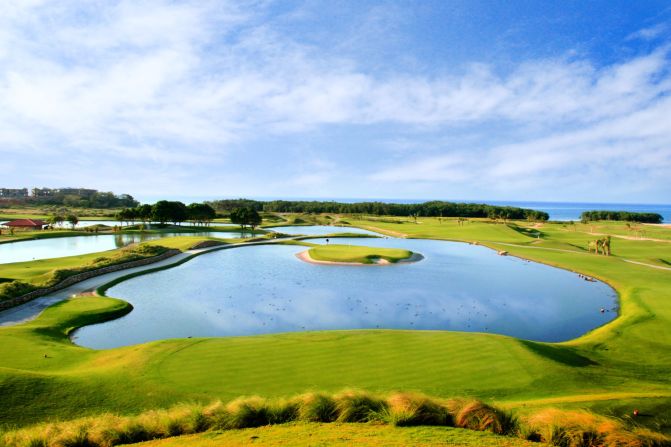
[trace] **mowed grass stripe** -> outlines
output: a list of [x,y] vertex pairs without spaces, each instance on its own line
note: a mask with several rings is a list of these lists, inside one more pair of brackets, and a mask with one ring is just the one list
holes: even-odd
[[[511,345],[505,337],[439,332],[380,331],[347,331],[345,337],[338,336],[332,341],[325,341],[320,333],[314,334],[320,341],[312,342],[310,333],[304,334],[299,339],[276,337],[243,337],[232,339],[213,339],[189,346],[163,359],[155,372],[157,380],[165,380],[177,389],[190,389],[199,384],[202,391],[217,395],[234,395],[273,390],[273,395],[284,395],[314,387],[337,391],[345,385],[377,390],[388,389],[420,389],[446,395],[456,388],[461,390],[474,389],[473,380],[477,377],[479,389],[495,390],[501,387],[501,378],[506,377],[506,387],[514,386],[523,387],[531,383],[540,372],[562,367],[544,360],[518,345]],[[495,374],[488,368],[477,369],[484,361],[489,361],[497,365]]]

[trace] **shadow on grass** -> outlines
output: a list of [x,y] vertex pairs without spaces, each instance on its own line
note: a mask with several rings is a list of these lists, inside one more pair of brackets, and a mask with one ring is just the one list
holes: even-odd
[[576,353],[573,349],[561,346],[557,346],[536,342],[524,340],[519,340],[522,345],[536,354],[558,363],[574,367],[584,367],[599,364],[588,358]]

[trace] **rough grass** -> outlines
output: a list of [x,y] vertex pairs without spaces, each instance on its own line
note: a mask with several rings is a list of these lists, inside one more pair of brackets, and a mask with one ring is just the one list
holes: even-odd
[[395,394],[385,397],[361,391],[346,391],[334,396],[323,394],[304,395],[289,399],[269,400],[259,397],[238,398],[227,404],[216,402],[208,406],[182,404],[166,410],[150,410],[135,416],[122,416],[107,414],[96,417],[39,425],[7,433],[0,438],[0,444],[9,447],[61,447],[65,446],[106,447],[216,430],[236,430],[291,423],[314,423],[316,419],[328,419],[337,423],[388,423],[395,426],[419,425],[426,426],[455,426],[469,430],[544,442],[554,446],[569,447],[635,447],[671,445],[671,440],[663,435],[634,427],[627,427],[622,422],[585,412],[571,412],[549,409],[528,416],[521,421],[502,410],[479,401],[459,399],[446,401],[416,394]]
[[411,257],[414,254],[409,250],[347,245],[332,244],[330,245],[321,245],[310,248],[308,252],[311,258],[316,260],[323,261],[353,263],[372,264],[381,259],[394,263]]

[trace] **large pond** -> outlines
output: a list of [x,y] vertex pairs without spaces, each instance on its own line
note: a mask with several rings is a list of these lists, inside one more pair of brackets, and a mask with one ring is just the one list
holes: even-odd
[[178,337],[229,336],[313,330],[378,328],[473,331],[504,334],[540,341],[558,341],[571,339],[607,322],[616,317],[616,293],[604,283],[586,281],[574,273],[511,257],[498,256],[495,251],[479,246],[442,241],[387,239],[352,239],[338,240],[342,243],[406,248],[424,254],[425,260],[412,264],[381,266],[331,266],[310,264],[300,261],[295,255],[306,247],[277,245],[234,248],[205,254],[175,268],[134,278],[116,285],[108,291],[108,295],[125,299],[133,304],[135,310],[120,319],[83,328],[76,332],[74,338],[78,344],[100,349]]
[[241,236],[241,232],[216,232],[204,231],[199,232],[144,234],[125,234],[61,237],[5,243],[0,244],[0,264],[70,256],[92,253],[120,248],[133,243],[161,238],[177,236],[197,236],[227,238],[237,238]]

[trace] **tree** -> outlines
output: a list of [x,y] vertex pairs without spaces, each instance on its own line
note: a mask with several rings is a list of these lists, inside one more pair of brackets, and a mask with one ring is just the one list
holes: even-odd
[[143,204],[135,208],[137,212],[137,217],[144,223],[151,221],[152,217],[152,206],[147,204]]
[[180,223],[186,220],[188,216],[186,204],[178,201],[167,201],[160,201],[153,205],[152,210],[152,220],[164,224],[167,222]]
[[216,212],[211,206],[207,204],[197,203],[191,203],[187,208],[188,215],[188,219],[192,221],[197,224],[207,224],[213,220],[216,216]]
[[126,208],[121,210],[115,214],[115,219],[121,223],[119,224],[123,224],[124,222],[128,222],[129,218],[129,209]]
[[73,230],[74,230],[79,221],[78,216],[77,216],[73,214],[69,214],[66,219],[70,224]]
[[63,216],[56,214],[58,215],[54,215],[50,216],[47,220],[48,222],[52,227],[52,228],[56,225],[60,226],[64,220]]
[[246,207],[242,208],[238,208],[231,211],[230,216],[231,222],[240,225],[243,231],[245,226],[249,226],[253,231],[256,226],[260,225],[262,220],[261,217],[255,209],[250,207]]

